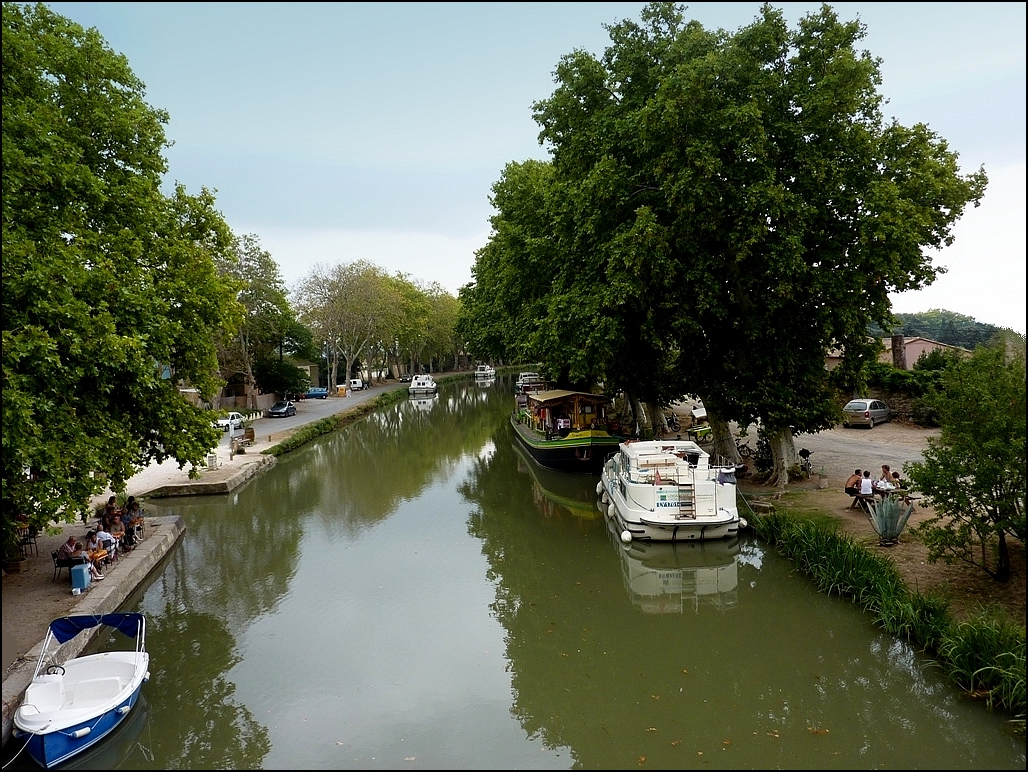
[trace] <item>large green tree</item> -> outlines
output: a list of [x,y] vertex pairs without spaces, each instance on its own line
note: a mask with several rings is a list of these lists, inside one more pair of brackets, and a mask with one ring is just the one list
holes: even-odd
[[925,503],[932,505],[934,514],[917,528],[929,549],[929,560],[962,561],[979,567],[999,582],[1010,578],[1011,562],[1007,537],[1025,541],[1026,467],[1026,375],[1023,337],[1018,347],[1008,347],[1002,342],[977,348],[970,358],[951,360],[943,375],[941,386],[929,398],[942,430],[939,439],[929,438],[923,461],[905,465],[904,470],[917,489],[925,494]]
[[123,57],[111,51],[96,30],[86,30],[40,5],[3,4],[2,92],[3,524],[8,544],[20,517],[42,527],[54,519],[73,519],[107,483],[118,490],[129,476],[152,460],[198,464],[219,438],[208,417],[181,397],[177,387],[183,379],[209,399],[220,385],[213,338],[235,307],[230,288],[217,276],[213,257],[229,252],[233,238],[207,191],[191,197],[180,185],[171,197],[161,194],[167,115],[144,102],[144,88]]
[[775,451],[775,480],[784,480],[793,457],[792,433],[833,426],[839,411],[823,365],[829,347],[845,350],[844,373],[872,354],[865,333],[869,322],[891,323],[889,293],[926,286],[938,273],[925,249],[951,243],[951,224],[984,192],[985,174],[960,175],[956,154],[924,125],[905,127],[881,117],[879,61],[856,48],[865,31],[859,22],[841,22],[827,5],[789,29],[781,12],[765,5],[753,23],[733,33],[705,30],[698,22],[684,22],[681,6],[659,2],[644,7],[640,23],[628,20],[609,27],[611,43],[600,59],[580,49],[560,59],[554,94],[534,106],[542,141],[552,152],[551,170],[510,165],[496,189],[493,239],[477,260],[475,278],[488,284],[467,290],[467,313],[488,323],[473,340],[506,342],[503,325],[521,335],[535,358],[576,380],[599,380],[659,405],[682,393],[700,394],[721,431],[719,450],[734,456],[724,421],[759,422]]
[[379,267],[367,261],[361,260],[351,263],[341,263],[330,266],[317,264],[299,284],[294,293],[295,303],[301,321],[311,329],[316,343],[320,342],[326,352],[330,371],[329,388],[346,381],[355,362],[367,355],[383,340],[390,339],[400,302],[395,282]]
[[[262,247],[256,234],[246,234],[236,240],[232,254],[226,259],[219,261],[219,273],[236,281],[237,298],[243,309],[241,323],[230,333],[226,331],[219,341],[219,360],[223,376],[228,380],[241,375],[252,407],[256,409],[256,397],[258,384],[267,392],[280,389],[282,365],[277,363],[288,344],[292,354],[295,345],[309,352],[310,344],[303,345],[306,334],[295,318],[278,265],[269,252]],[[258,373],[276,373],[259,384]]]

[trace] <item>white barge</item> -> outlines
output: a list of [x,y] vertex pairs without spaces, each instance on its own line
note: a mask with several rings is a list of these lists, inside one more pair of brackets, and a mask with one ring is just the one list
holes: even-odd
[[618,451],[604,463],[597,489],[608,515],[619,526],[621,541],[706,541],[736,536],[747,524],[738,514],[735,467],[710,464],[710,455],[694,442],[685,440],[621,442]]

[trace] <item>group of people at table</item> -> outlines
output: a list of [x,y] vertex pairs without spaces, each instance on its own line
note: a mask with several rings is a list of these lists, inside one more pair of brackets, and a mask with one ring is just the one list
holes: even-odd
[[892,493],[902,494],[905,502],[909,498],[906,494],[906,489],[899,472],[892,471],[889,464],[883,464],[881,476],[877,479],[872,478],[870,470],[855,469],[853,474],[847,479],[844,487],[847,494],[855,497],[855,501],[873,499],[875,494],[884,497]]
[[129,497],[124,507],[118,507],[115,496],[110,496],[96,528],[87,533],[84,541],[73,535],[58,549],[58,559],[77,559],[89,565],[92,580],[104,580],[103,566],[108,565],[116,558],[119,552],[128,552],[133,549],[139,537],[137,531],[144,521],[138,504],[133,495]]

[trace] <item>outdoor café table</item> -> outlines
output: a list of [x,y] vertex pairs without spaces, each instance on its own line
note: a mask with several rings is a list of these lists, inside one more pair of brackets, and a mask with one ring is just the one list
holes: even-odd
[[99,549],[88,553],[87,553],[90,560],[99,571],[101,569],[103,560],[108,556],[108,551],[105,549]]

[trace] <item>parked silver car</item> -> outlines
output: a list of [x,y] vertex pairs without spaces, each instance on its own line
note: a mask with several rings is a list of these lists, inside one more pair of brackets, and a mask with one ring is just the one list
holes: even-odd
[[296,415],[296,409],[294,404],[292,401],[284,400],[275,403],[268,411],[268,417],[288,417]]
[[864,426],[870,429],[878,423],[889,421],[891,416],[890,408],[880,400],[869,398],[858,398],[850,401],[845,405],[844,410],[847,426]]

